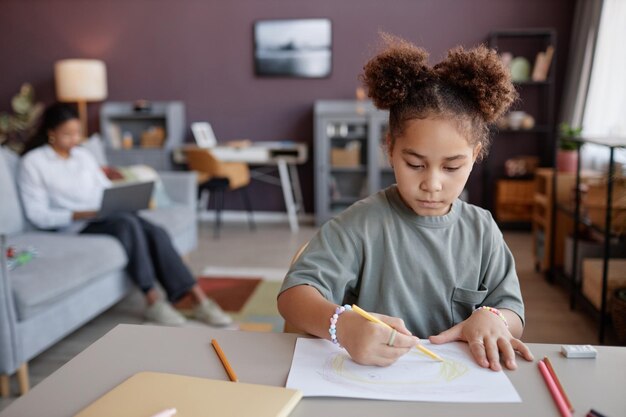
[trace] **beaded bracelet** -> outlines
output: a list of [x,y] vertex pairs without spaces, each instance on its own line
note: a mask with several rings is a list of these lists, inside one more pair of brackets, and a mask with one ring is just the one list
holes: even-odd
[[339,306],[335,309],[335,313],[331,316],[330,321],[330,325],[329,330],[331,341],[335,344],[341,347],[337,339],[336,334],[336,326],[339,315],[340,315],[346,311],[353,309],[350,305],[347,304],[343,306]]
[[472,312],[474,313],[480,310],[486,310],[494,314],[500,318],[504,323],[507,328],[508,328],[508,323],[504,315],[497,309],[493,307],[486,306],[482,306],[477,308]]

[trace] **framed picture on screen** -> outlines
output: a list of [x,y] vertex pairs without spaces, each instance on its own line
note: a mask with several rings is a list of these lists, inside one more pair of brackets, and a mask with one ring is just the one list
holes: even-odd
[[257,20],[254,25],[255,60],[255,72],[258,76],[281,77],[314,78],[330,77],[332,65],[332,35],[330,19],[322,18],[309,19]]

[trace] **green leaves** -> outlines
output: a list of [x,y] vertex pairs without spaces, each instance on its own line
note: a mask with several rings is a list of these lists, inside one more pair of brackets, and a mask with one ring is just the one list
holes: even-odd
[[566,151],[577,150],[579,146],[578,142],[570,140],[567,140],[567,138],[572,138],[581,136],[582,131],[582,127],[572,127],[568,122],[562,122],[559,126],[559,148]]
[[35,102],[34,91],[33,87],[29,83],[24,83],[21,87],[19,92],[12,98],[11,103],[13,114],[5,112],[0,112],[0,145],[6,146],[18,152],[21,152],[26,142],[33,134],[38,120],[43,112],[43,104]]

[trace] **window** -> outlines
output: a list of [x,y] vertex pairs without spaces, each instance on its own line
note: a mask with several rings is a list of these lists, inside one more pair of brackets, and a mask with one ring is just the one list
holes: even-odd
[[[591,76],[582,124],[585,136],[619,136],[626,137],[626,79],[624,75],[626,70],[626,49],[623,44],[626,37],[626,2],[622,0],[604,0]],[[586,144],[582,153],[582,162],[585,168],[601,169],[605,168],[608,161],[608,148]],[[626,152],[622,150],[617,150],[615,155],[616,161],[622,163],[626,168]]]

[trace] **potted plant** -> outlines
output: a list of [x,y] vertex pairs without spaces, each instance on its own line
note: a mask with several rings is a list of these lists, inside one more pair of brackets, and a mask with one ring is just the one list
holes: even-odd
[[0,146],[6,146],[19,154],[23,151],[25,143],[33,134],[43,110],[43,104],[35,101],[34,92],[33,88],[30,84],[26,83],[21,86],[20,91],[11,99],[11,106],[13,114],[6,112],[0,112]]
[[579,142],[568,139],[580,136],[583,127],[572,127],[566,122],[562,122],[559,127],[559,148],[557,152],[556,164],[558,172],[567,172],[572,173],[576,172],[578,160],[578,154]]

